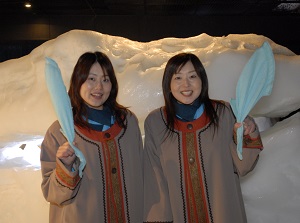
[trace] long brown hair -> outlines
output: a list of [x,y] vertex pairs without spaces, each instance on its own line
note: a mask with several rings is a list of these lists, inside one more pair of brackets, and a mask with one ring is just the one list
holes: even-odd
[[204,66],[196,55],[189,53],[180,53],[170,58],[166,65],[166,67],[163,75],[162,86],[165,104],[165,108],[168,128],[172,133],[174,131],[174,127],[176,119],[175,108],[173,102],[174,97],[171,91],[171,81],[174,74],[179,72],[184,65],[189,61],[192,63],[198,76],[200,77],[202,84],[202,89],[200,95],[197,100],[204,104],[206,114],[216,129],[218,125],[219,118],[215,109],[212,102],[219,103],[218,101],[210,100],[208,92],[208,80],[206,72]]
[[79,126],[86,128],[89,128],[89,123],[82,117],[87,115],[87,112],[85,108],[85,103],[80,94],[80,89],[82,85],[86,80],[88,78],[89,72],[93,64],[97,62],[102,68],[104,73],[109,76],[112,86],[110,94],[107,100],[105,101],[104,106],[108,106],[112,110],[116,120],[119,126],[126,127],[124,122],[126,115],[129,111],[123,106],[119,104],[116,100],[118,92],[118,84],[114,70],[112,64],[110,60],[104,53],[100,52],[86,52],[80,56],[74,68],[71,78],[70,83],[70,87],[68,92],[71,102],[73,113],[74,119],[74,123]]

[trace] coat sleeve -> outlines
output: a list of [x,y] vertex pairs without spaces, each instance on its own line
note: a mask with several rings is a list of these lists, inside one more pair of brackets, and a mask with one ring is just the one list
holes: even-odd
[[[237,154],[236,133],[232,130],[233,135],[231,144],[230,146],[231,152],[233,159],[234,165],[238,175],[240,176],[244,176],[246,175],[254,169],[256,165],[259,158],[259,155],[263,148],[261,137],[257,126],[256,131],[251,134],[243,136],[243,158],[244,159],[240,160]],[[233,125],[236,121],[232,112],[231,110],[230,118]]]
[[160,161],[159,150],[160,145],[159,144],[161,136],[158,135],[159,130],[155,127],[155,123],[152,119],[148,117],[145,122],[144,128],[145,130],[144,153],[144,222],[172,222],[172,215],[169,196],[168,185],[162,169],[162,166]]
[[42,181],[41,187],[44,196],[47,201],[53,203],[57,205],[64,205],[72,202],[72,198],[76,197],[80,184],[80,179],[78,171],[79,162],[75,161],[74,167],[75,171],[72,172],[68,170],[60,160],[56,157],[56,153],[60,145],[66,142],[66,140],[63,135],[60,131],[60,127],[57,121],[48,129],[41,146],[41,152],[40,159],[41,163]]

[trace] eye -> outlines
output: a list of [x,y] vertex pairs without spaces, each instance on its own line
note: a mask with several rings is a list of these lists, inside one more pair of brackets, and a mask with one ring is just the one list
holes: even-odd
[[192,80],[194,78],[198,78],[198,77],[197,73],[194,72],[189,75],[189,76]]
[[110,82],[110,80],[108,76],[106,76],[103,78],[103,82]]
[[94,81],[95,81],[95,78],[91,76],[87,78],[89,79],[87,80]]
[[180,76],[176,75],[174,75],[173,79],[176,80],[180,80],[182,78]]

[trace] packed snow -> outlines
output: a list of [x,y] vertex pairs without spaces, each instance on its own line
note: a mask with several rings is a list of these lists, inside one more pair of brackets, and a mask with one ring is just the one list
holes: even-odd
[[[266,41],[272,46],[276,65],[274,86],[271,95],[263,98],[258,102],[251,112],[259,126],[261,132],[264,149],[255,170],[241,180],[246,210],[249,223],[299,223],[300,215],[300,112],[288,115],[300,108],[300,56],[283,46],[277,44],[267,37],[254,34],[239,35],[235,34],[219,37],[215,37],[204,34],[198,36],[186,38],[166,38],[144,43],[133,41],[122,37],[107,35],[95,31],[73,30],[44,43],[25,56],[0,63],[0,176],[0,222],[10,223],[33,223],[48,222],[48,204],[43,198],[40,186],[41,182],[40,162],[39,161],[40,145],[47,129],[56,118],[47,89],[44,76],[45,57],[49,57],[55,60],[60,67],[65,85],[69,88],[69,81],[74,65],[81,54],[87,51],[101,51],[107,54],[113,63],[119,83],[119,94],[118,99],[121,104],[128,106],[138,117],[141,130],[143,135],[143,122],[149,112],[163,104],[161,85],[162,74],[167,61],[172,56],[181,52],[192,52],[200,58],[206,69],[210,85],[209,93],[211,98],[220,99],[228,101],[235,96],[235,88],[239,77],[245,65],[255,50]],[[281,117],[288,117],[281,121]]]

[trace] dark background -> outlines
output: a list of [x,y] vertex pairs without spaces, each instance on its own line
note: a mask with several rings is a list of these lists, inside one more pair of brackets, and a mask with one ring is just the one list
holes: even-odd
[[266,36],[275,42],[288,48],[298,55],[300,54],[300,1],[262,0],[162,0],[42,0],[31,0],[32,7],[28,9],[23,6],[26,1],[0,0],[0,25],[1,29],[0,40],[0,62],[26,55],[42,43],[73,29],[93,30],[105,34],[124,37],[135,41],[146,42],[167,37],[187,38],[205,33],[211,36],[225,36],[229,34],[247,34],[252,33]]

